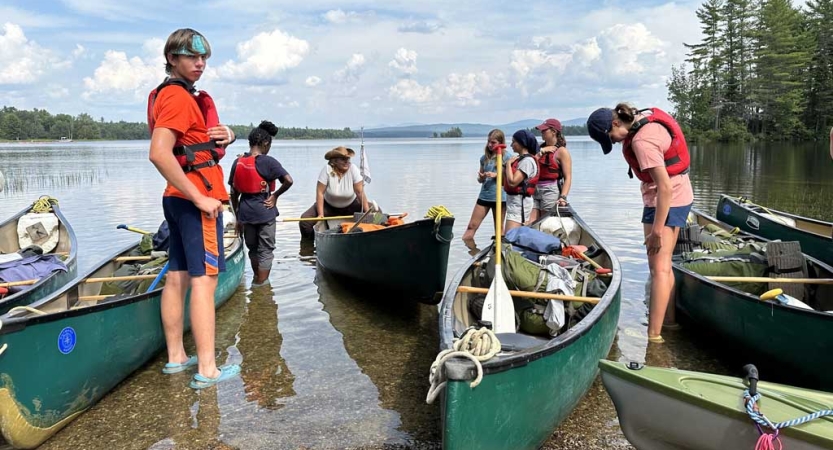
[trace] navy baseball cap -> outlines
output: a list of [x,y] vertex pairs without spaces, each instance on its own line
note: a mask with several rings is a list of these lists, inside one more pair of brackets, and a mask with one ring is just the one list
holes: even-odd
[[608,154],[612,149],[613,144],[608,134],[612,128],[613,114],[613,110],[608,108],[599,108],[591,114],[587,120],[587,127],[590,137],[600,144],[604,154]]

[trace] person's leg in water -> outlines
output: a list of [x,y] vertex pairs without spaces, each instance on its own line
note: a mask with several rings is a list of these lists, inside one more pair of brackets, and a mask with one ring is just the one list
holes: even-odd
[[258,227],[254,224],[244,223],[243,228],[244,241],[248,251],[248,255],[253,274],[253,284],[258,282],[259,270],[259,260],[258,256],[259,246]]
[[258,271],[255,275],[253,286],[266,284],[269,280],[272,265],[274,256],[276,228],[275,222],[269,222],[264,224],[259,224],[256,226],[257,230],[257,237],[258,241],[256,258],[258,262]]
[[[648,335],[649,339],[660,340],[663,322],[668,319],[669,324],[675,323],[675,306],[673,302],[674,277],[672,267],[672,256],[679,232],[679,227],[664,226],[662,233],[662,245],[657,253],[648,255],[648,260],[651,279],[651,288],[649,306]],[[646,238],[651,232],[653,224],[643,224],[644,234]]]
[[470,220],[467,226],[467,228],[462,237],[462,241],[472,241],[476,232],[479,228],[487,214],[490,208],[484,203],[488,203],[478,199],[478,200],[473,209]]

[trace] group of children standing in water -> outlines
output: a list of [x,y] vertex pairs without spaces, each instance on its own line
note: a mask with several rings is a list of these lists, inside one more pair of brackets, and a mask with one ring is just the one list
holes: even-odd
[[[562,124],[557,119],[549,118],[535,128],[540,131],[544,143],[540,144],[534,134],[528,130],[518,130],[513,134],[511,147],[516,155],[504,159],[503,193],[502,200],[505,204],[502,210],[501,223],[505,223],[504,231],[533,222],[544,213],[566,204],[572,181],[572,164],[570,154],[566,146]],[[500,129],[490,131],[480,164],[477,179],[482,186],[469,223],[463,237],[465,242],[472,242],[475,233],[490,210],[494,219],[497,223],[496,211],[497,191],[497,146],[505,143],[505,135]]]

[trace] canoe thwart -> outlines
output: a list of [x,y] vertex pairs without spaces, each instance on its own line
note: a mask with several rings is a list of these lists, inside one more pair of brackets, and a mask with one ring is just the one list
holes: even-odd
[[[513,297],[517,297],[543,299],[549,299],[567,301],[572,301],[596,304],[599,302],[600,298],[593,297],[571,296],[567,295],[538,292],[530,292],[513,290],[509,290],[509,294]],[[487,294],[490,289],[484,288],[480,288],[468,286],[459,286],[456,292],[463,293]]]
[[136,280],[155,279],[158,274],[150,274],[146,275],[120,276],[112,277],[87,278],[82,282],[86,283],[93,283],[119,281],[129,281]]

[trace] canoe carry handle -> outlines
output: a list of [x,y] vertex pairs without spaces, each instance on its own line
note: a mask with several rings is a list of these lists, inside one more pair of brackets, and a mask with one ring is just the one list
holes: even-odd
[[757,393],[757,383],[759,379],[758,369],[753,364],[749,364],[743,367],[745,374],[744,378],[748,381],[749,385],[749,392],[751,396],[755,396]]

